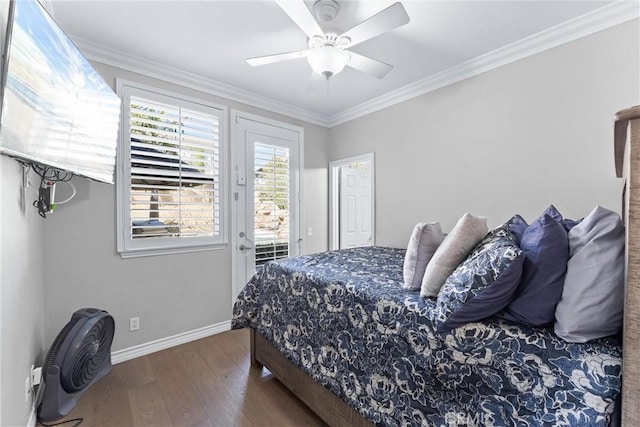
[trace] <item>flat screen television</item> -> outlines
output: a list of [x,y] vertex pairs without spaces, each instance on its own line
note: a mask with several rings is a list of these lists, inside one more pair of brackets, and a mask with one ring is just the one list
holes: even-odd
[[0,152],[27,162],[32,162],[107,183],[113,183],[120,112],[120,99],[91,65],[70,39],[60,28],[44,8],[35,0],[12,0],[10,4],[2,74],[2,99],[0,127]]

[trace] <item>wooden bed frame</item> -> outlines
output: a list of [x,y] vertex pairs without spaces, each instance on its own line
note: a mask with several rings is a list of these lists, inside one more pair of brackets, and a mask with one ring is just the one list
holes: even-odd
[[640,105],[616,113],[615,126],[614,147],[616,171],[617,177],[623,178],[623,202],[622,209],[626,230],[625,264],[626,268],[623,343],[622,426],[640,426],[640,420],[640,235]]
[[330,426],[351,426],[356,427],[373,425],[355,410],[291,362],[284,356],[267,340],[260,334],[251,328],[251,366],[260,368],[265,365],[271,373]]
[[[618,112],[615,117],[614,146],[616,176],[623,178],[623,219],[626,225],[626,267],[624,321],[622,412],[622,426],[640,426],[640,224],[640,105]],[[369,426],[373,425],[352,408],[292,363],[269,343],[262,335],[251,329],[251,364],[255,367],[267,367],[273,374],[278,379],[320,417],[331,426]]]

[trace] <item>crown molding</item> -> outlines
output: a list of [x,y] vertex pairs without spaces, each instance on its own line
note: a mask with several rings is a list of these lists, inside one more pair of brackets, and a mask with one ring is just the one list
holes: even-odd
[[307,122],[330,128],[452,84],[524,58],[559,46],[578,39],[640,17],[640,0],[620,0],[470,60],[330,116],[324,115],[273,99],[230,85],[187,72],[178,68],[143,59],[76,36],[71,37],[87,57],[95,61],[193,89]]
[[328,121],[326,116],[285,103],[230,85],[211,79],[171,66],[142,58],[96,43],[75,35],[69,35],[85,56],[94,61],[144,75],[178,85],[249,105],[310,123],[328,127]]
[[358,118],[452,84],[524,58],[559,46],[578,39],[640,17],[640,0],[622,0],[603,7],[497,49],[403,87],[380,96],[327,118],[328,126],[332,127]]

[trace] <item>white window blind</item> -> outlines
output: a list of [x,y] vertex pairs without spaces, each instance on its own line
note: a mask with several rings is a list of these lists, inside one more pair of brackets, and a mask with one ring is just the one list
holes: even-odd
[[207,105],[167,95],[123,86],[126,126],[121,147],[126,148],[119,153],[123,159],[124,181],[126,185],[118,187],[125,193],[122,201],[125,208],[122,223],[124,239],[120,252],[156,250],[166,253],[168,249],[202,247],[223,243],[222,168],[222,142],[223,111]]
[[289,150],[290,149],[256,142],[254,150],[254,207],[255,211],[254,222],[254,227],[256,266],[260,266],[271,260],[289,257],[290,220],[289,209],[290,203]]

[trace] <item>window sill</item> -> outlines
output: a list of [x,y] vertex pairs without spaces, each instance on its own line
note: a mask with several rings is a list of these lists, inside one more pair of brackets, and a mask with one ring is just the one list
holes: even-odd
[[209,251],[222,250],[227,248],[228,244],[226,243],[221,243],[204,246],[180,247],[167,248],[169,247],[157,248],[131,249],[125,250],[119,252],[121,258],[125,259],[132,258],[156,256],[168,255],[184,253]]

